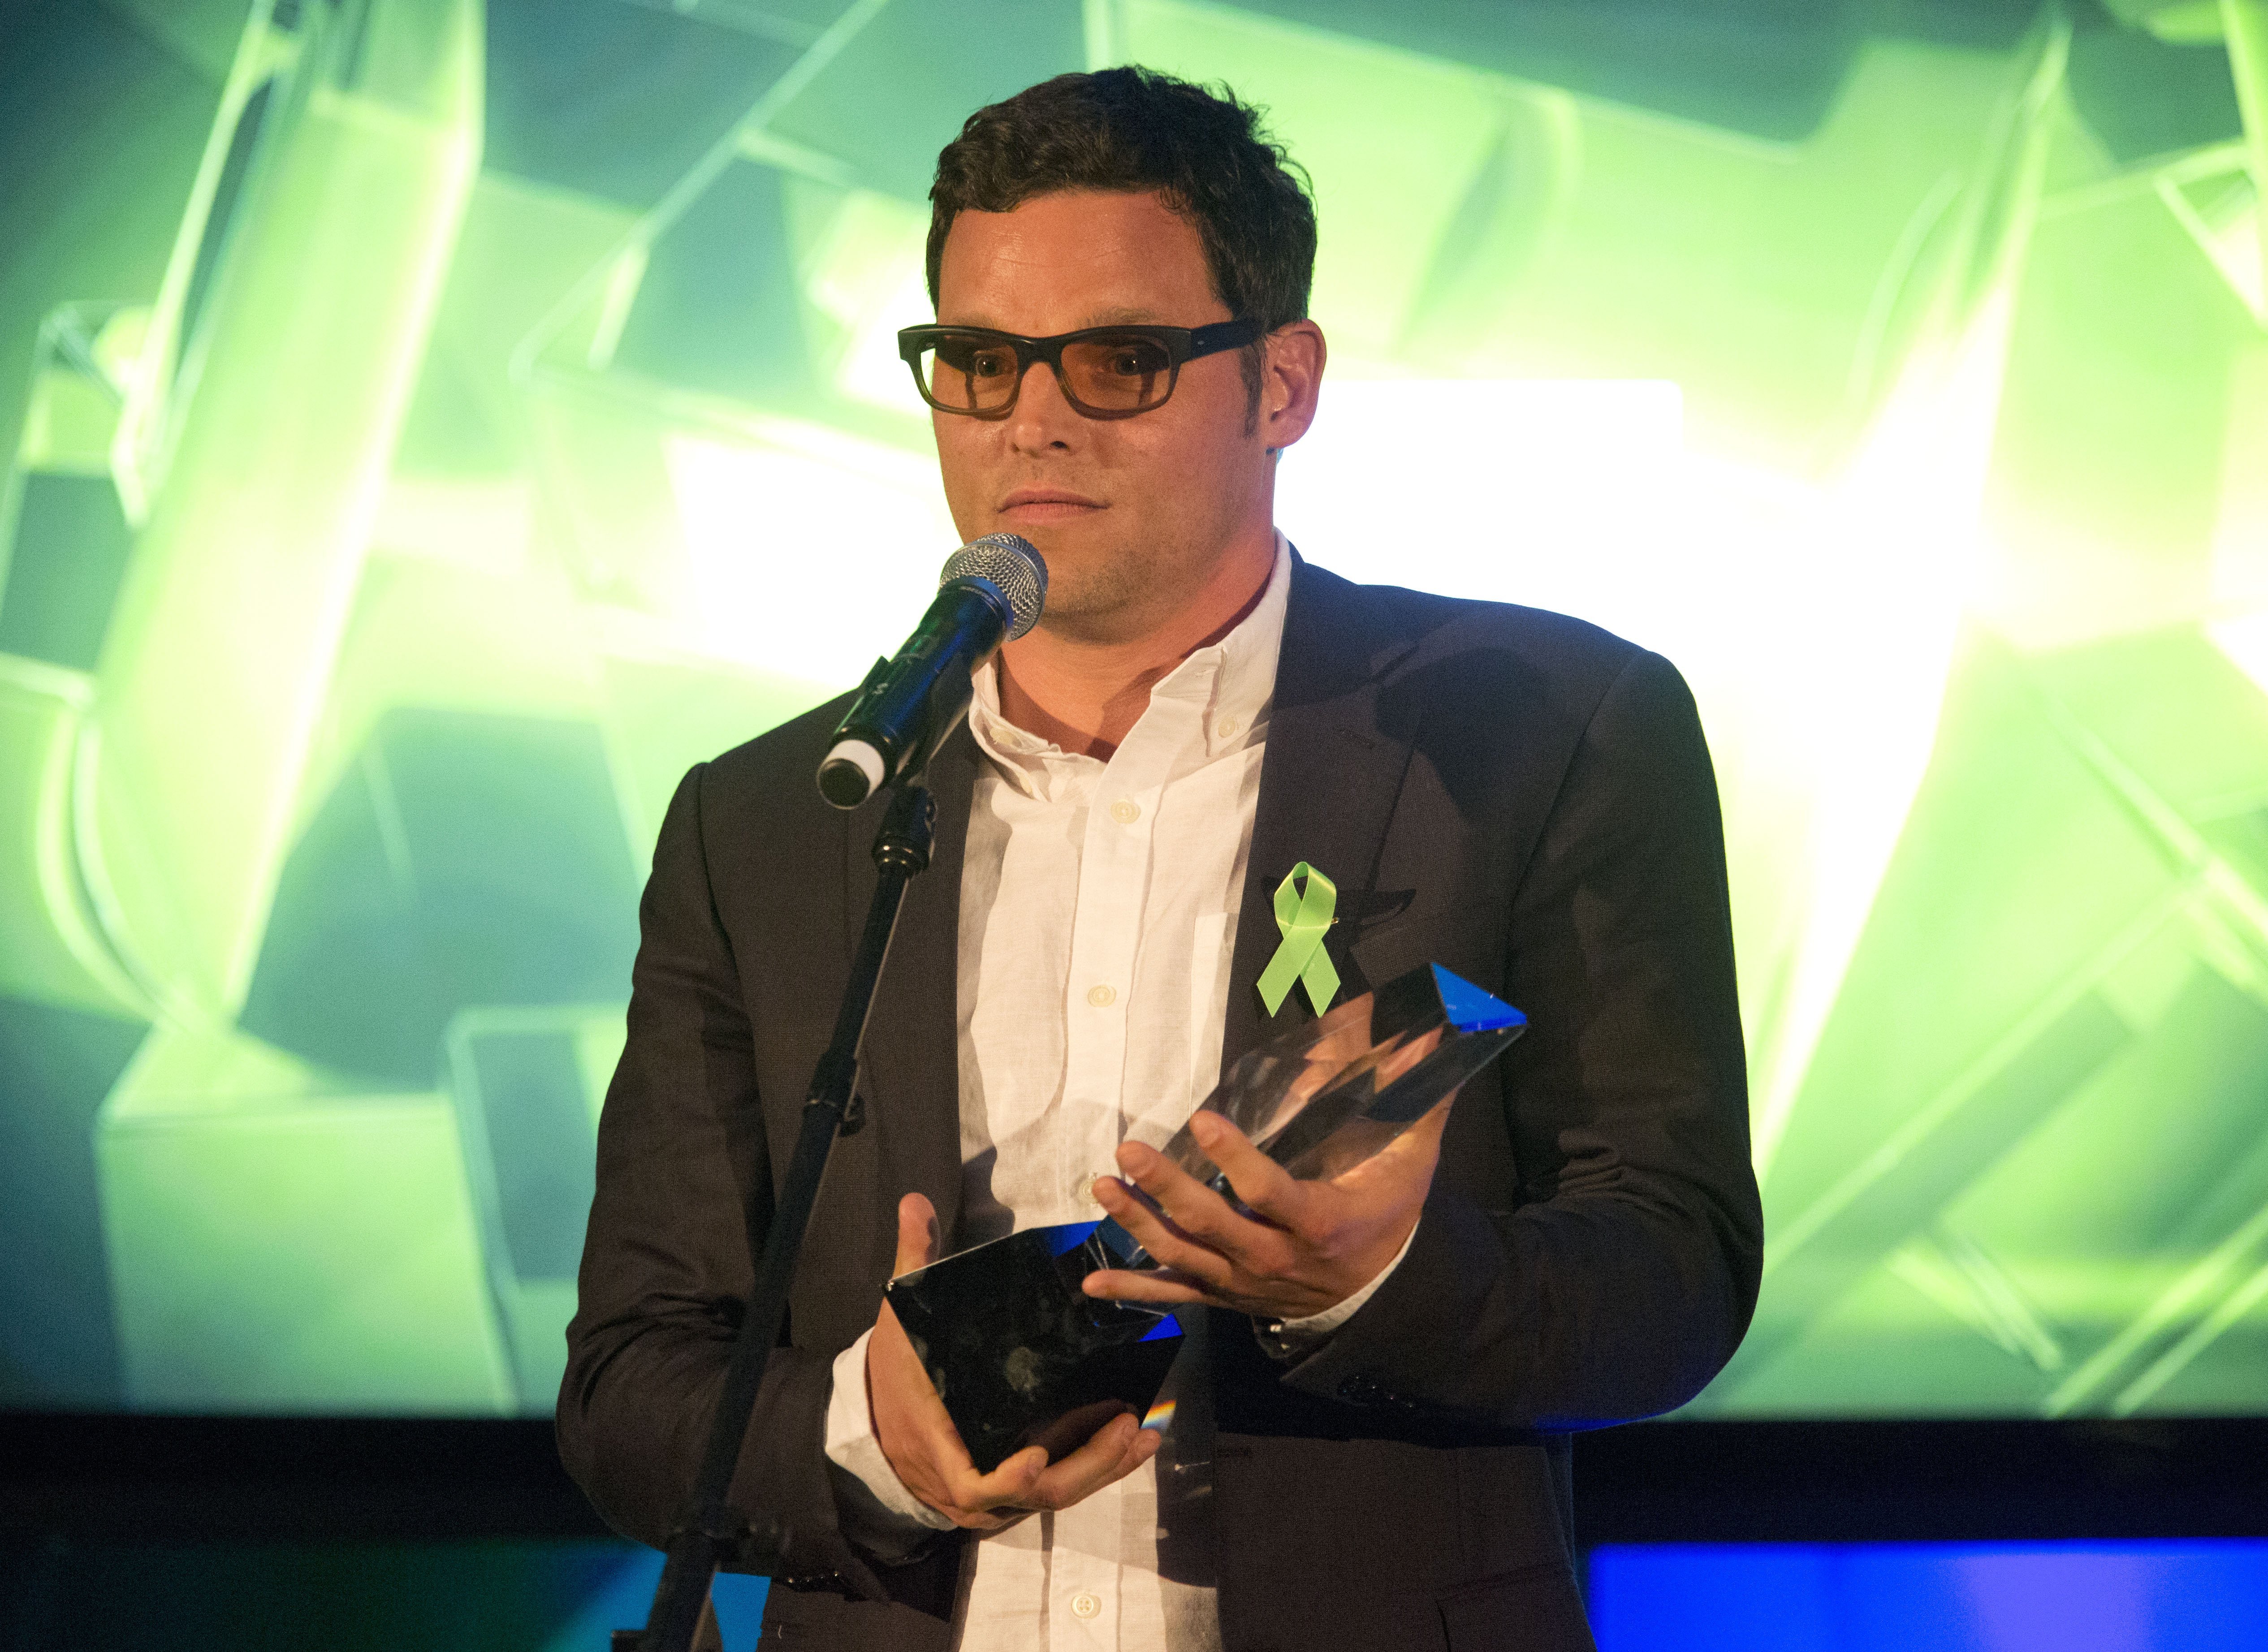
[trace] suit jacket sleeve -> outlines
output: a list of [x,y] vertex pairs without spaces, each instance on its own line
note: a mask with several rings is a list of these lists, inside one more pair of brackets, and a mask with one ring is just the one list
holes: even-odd
[[[731,946],[712,898],[703,829],[703,765],[686,775],[666,811],[644,899],[625,1049],[606,1099],[599,1134],[596,1184],[556,1422],[563,1461],[602,1515],[624,1534],[660,1547],[684,1516],[771,1211],[773,1186],[755,1082],[754,1039]],[[771,1573],[812,1575],[878,1600],[882,1589],[840,1533],[823,1450],[824,1415],[831,1388],[830,1360],[784,1341],[771,1354],[731,1498],[755,1529],[739,1563]]]
[[1519,1186],[1476,1190],[1454,1173],[1454,1115],[1437,1180],[1403,1262],[1328,1345],[1285,1375],[1293,1387],[1338,1399],[1458,1413],[1501,1427],[1577,1428],[1654,1414],[1685,1402],[1730,1358],[1753,1311],[1762,1259],[1762,1219],[1749,1155],[1744,1057],[1736,1002],[1720,819],[1711,763],[1690,694],[1667,660],[1639,652],[1614,678],[1583,730],[1511,897],[1505,996],[1528,1014],[1530,1032],[1507,1057],[1499,1077]]

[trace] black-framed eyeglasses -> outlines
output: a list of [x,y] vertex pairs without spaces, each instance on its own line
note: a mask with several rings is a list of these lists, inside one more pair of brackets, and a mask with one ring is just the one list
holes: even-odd
[[1197,357],[1251,344],[1266,330],[1257,319],[1239,319],[1193,328],[1140,324],[1092,327],[1036,340],[987,328],[932,325],[907,327],[898,334],[901,357],[908,363],[924,401],[939,411],[987,419],[1005,418],[1015,405],[1024,374],[1034,363],[1045,363],[1052,369],[1067,401],[1082,415],[1097,419],[1123,418],[1153,409],[1170,398],[1182,364]]

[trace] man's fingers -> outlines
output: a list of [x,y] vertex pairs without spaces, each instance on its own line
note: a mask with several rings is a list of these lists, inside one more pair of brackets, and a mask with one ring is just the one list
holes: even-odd
[[1159,1436],[1140,1428],[1138,1420],[1127,1413],[1108,1422],[1073,1452],[1042,1472],[1027,1494],[1029,1507],[1052,1509],[1068,1508],[1132,1472],[1157,1450]]
[[[1094,1186],[1102,1208],[1121,1223],[1152,1258],[1164,1267],[1204,1281],[1225,1283],[1232,1277],[1235,1267],[1229,1257],[1201,1234],[1193,1237],[1174,1222],[1161,1218],[1127,1189],[1108,1178],[1101,1178]],[[1197,1191],[1226,1210],[1225,1203],[1205,1189]]]
[[1081,1285],[1089,1296],[1162,1306],[1189,1305],[1215,1299],[1201,1282],[1171,1269],[1152,1270],[1100,1270],[1087,1274]]
[[[1148,1249],[1149,1235],[1187,1237],[1139,1184],[1130,1179],[1105,1177],[1095,1178],[1089,1186],[1089,1193]],[[1127,1156],[1125,1149],[1121,1148],[1122,1162]]]
[[1164,1156],[1139,1143],[1129,1142],[1121,1145],[1116,1156],[1129,1183],[1149,1199],[1170,1226],[1182,1236],[1222,1250],[1239,1240],[1241,1230],[1250,1225],[1249,1219],[1234,1211],[1219,1193],[1195,1179]]
[[[1133,1181],[1131,1188],[1114,1187],[1106,1180],[1096,1184],[1097,1197],[1160,1264],[1189,1276],[1217,1301],[1227,1298],[1239,1275],[1264,1280],[1275,1276],[1292,1263],[1298,1229],[1305,1224],[1315,1191],[1293,1182],[1222,1120],[1217,1139],[1228,1154],[1242,1144],[1249,1156],[1239,1161],[1239,1172],[1272,1209],[1247,1214],[1155,1151],[1133,1142],[1121,1145],[1118,1160]],[[1162,1216],[1146,1210],[1137,1193],[1158,1205]],[[1294,1220],[1277,1221],[1275,1212]]]
[[907,1485],[923,1500],[967,1530],[990,1531],[1005,1526],[1030,1507],[1031,1489],[1048,1463],[1045,1450],[1035,1448],[1014,1453],[988,1474],[978,1473],[959,1439],[947,1422],[943,1440],[932,1437],[922,1484],[908,1479]]
[[898,1208],[898,1236],[894,1275],[902,1274],[926,1266],[936,1259],[938,1245],[938,1227],[933,1208],[924,1194],[910,1193],[902,1197]]
[[1200,1199],[1217,1197],[1158,1151],[1135,1141],[1121,1144],[1115,1156],[1125,1180],[1136,1186],[1178,1223],[1184,1209],[1194,1209]]
[[1200,1146],[1226,1176],[1238,1199],[1256,1215],[1285,1227],[1294,1225],[1300,1213],[1302,1187],[1285,1169],[1259,1150],[1234,1124],[1222,1115],[1201,1111],[1191,1118],[1190,1127]]
[[964,1529],[993,1531],[1024,1514],[1068,1508],[1132,1472],[1159,1450],[1160,1435],[1142,1430],[1131,1414],[1121,1414],[1099,1429],[1073,1451],[1050,1467],[1044,1447],[1031,1447],[1014,1454],[988,1475],[958,1476],[939,1509]]
[[1012,1453],[989,1473],[980,1475],[963,1456],[961,1471],[953,1476],[954,1500],[962,1509],[972,1512],[1014,1511],[1034,1506],[1028,1501],[1034,1487],[1048,1466],[1046,1450],[1035,1446]]

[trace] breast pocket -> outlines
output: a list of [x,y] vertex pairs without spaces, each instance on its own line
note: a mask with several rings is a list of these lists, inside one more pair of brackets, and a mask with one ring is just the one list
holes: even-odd
[[1436,905],[1412,904],[1350,928],[1346,953],[1366,989],[1375,988],[1423,965],[1438,964],[1486,987],[1501,977],[1505,933],[1501,921],[1490,910],[1445,909]]

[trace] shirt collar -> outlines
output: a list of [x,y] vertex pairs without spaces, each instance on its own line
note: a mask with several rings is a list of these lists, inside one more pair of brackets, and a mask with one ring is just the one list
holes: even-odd
[[[1292,562],[1292,547],[1279,530],[1275,535],[1275,560],[1259,602],[1219,642],[1194,650],[1152,688],[1151,707],[1167,700],[1190,703],[1199,713],[1205,758],[1245,746],[1262,736],[1271,702],[1287,606]],[[973,676],[969,724],[976,743],[998,769],[1021,789],[1037,792],[1042,771],[1051,766],[1094,764],[1097,760],[1070,753],[1014,725],[1000,711],[997,657],[987,659]]]

